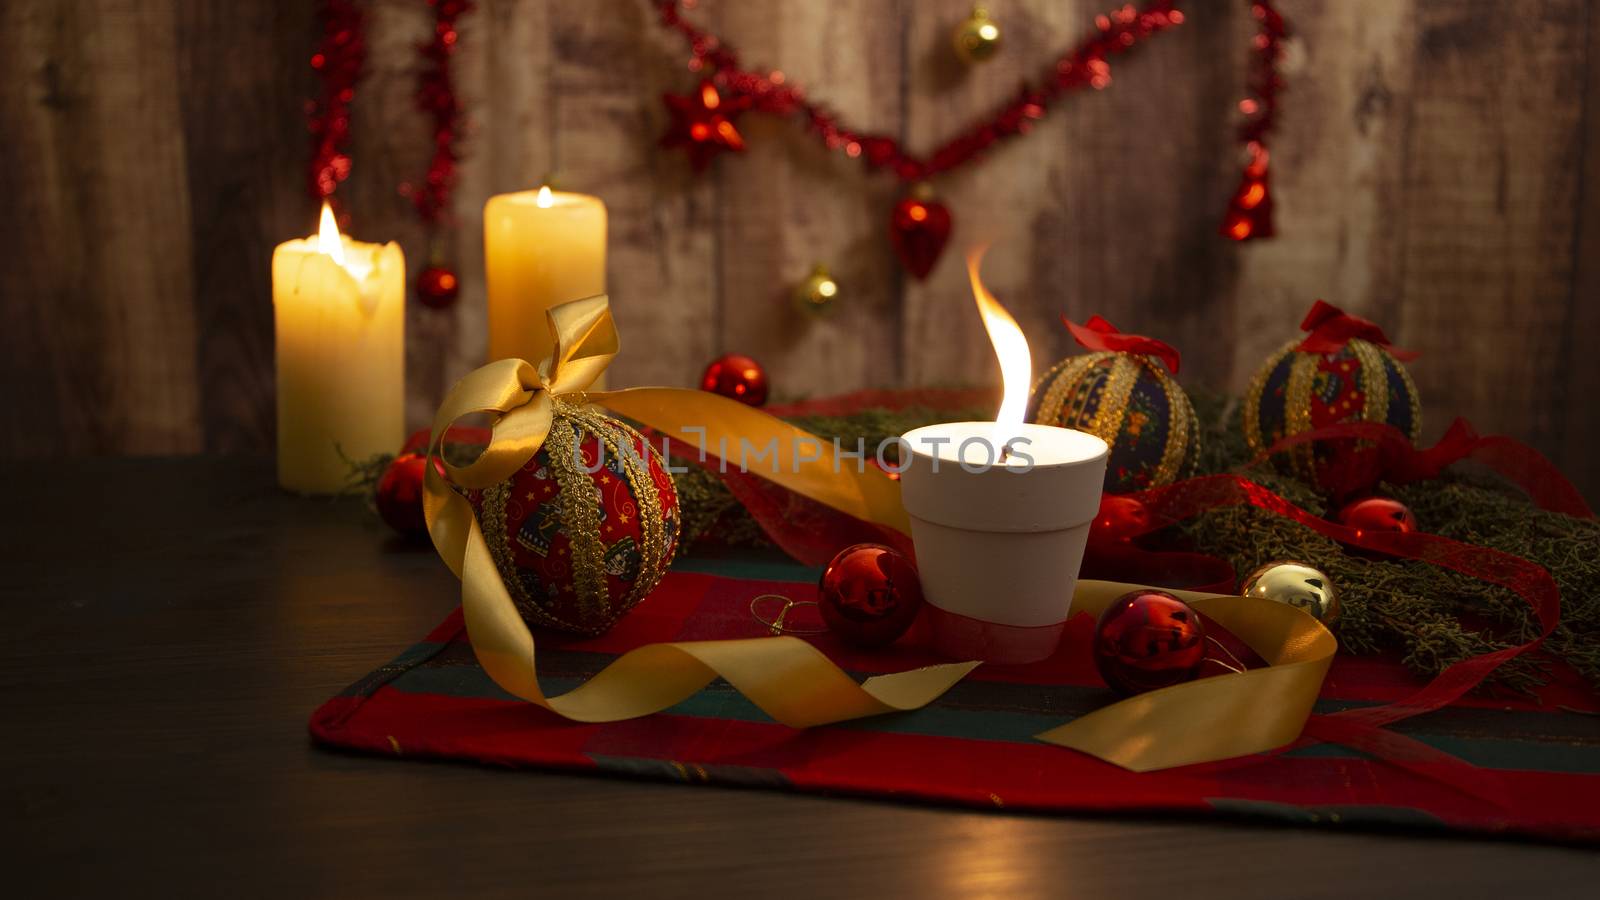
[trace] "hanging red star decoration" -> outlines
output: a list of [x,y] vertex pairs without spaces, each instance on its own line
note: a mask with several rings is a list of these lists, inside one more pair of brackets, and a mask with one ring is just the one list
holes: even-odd
[[750,99],[745,96],[724,98],[712,81],[704,79],[697,89],[686,95],[663,94],[663,99],[672,118],[672,123],[660,143],[665,147],[685,146],[694,171],[700,172],[720,153],[726,151],[742,152],[745,147],[744,139],[735,126],[734,119],[749,107]]

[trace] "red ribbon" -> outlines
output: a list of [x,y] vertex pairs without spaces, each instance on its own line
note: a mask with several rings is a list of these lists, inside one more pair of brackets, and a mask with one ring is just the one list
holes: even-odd
[[1583,518],[1593,518],[1593,513],[1580,493],[1549,459],[1531,447],[1504,435],[1481,436],[1467,420],[1457,417],[1434,447],[1418,450],[1404,433],[1386,423],[1360,422],[1335,424],[1287,436],[1267,448],[1252,464],[1299,445],[1318,442],[1362,440],[1371,446],[1359,452],[1340,453],[1339,465],[1329,467],[1323,477],[1324,487],[1340,498],[1367,490],[1381,480],[1401,485],[1438,477],[1447,466],[1466,459],[1483,464],[1522,489],[1539,508]]
[[1162,341],[1139,335],[1122,333],[1101,316],[1095,314],[1082,327],[1063,315],[1062,320],[1077,343],[1089,350],[1123,352],[1154,356],[1160,359],[1174,375],[1179,371],[1180,357],[1176,349]]
[[1419,353],[1395,347],[1378,325],[1366,319],[1348,313],[1319,299],[1307,313],[1300,326],[1309,335],[1295,348],[1300,351],[1315,353],[1333,353],[1343,349],[1351,339],[1361,339],[1382,347],[1398,360],[1409,361],[1418,358]]

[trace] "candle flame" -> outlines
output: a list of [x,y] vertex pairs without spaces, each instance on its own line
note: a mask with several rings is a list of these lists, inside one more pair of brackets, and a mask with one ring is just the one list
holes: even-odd
[[549,185],[544,185],[539,189],[536,200],[536,203],[539,208],[550,208],[553,204],[553,194]]
[[329,256],[342,268],[347,268],[342,239],[333,213],[329,204],[325,201],[323,205],[318,236],[317,248],[319,252]]
[[1030,349],[1018,323],[983,284],[979,272],[981,261],[987,247],[978,247],[969,252],[967,264],[973,295],[1001,367],[1003,386],[1003,398],[995,419],[1003,432],[1019,430],[1024,421],[1032,370]]

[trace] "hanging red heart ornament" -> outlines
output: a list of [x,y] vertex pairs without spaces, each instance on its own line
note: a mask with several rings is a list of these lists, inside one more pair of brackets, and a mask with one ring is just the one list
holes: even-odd
[[899,201],[894,208],[890,225],[890,237],[896,254],[904,267],[919,280],[925,279],[936,264],[950,236],[952,221],[949,210],[942,203],[916,196],[907,196]]

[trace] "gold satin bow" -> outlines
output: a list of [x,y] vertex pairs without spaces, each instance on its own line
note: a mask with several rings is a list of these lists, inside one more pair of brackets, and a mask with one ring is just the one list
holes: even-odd
[[[870,678],[859,685],[810,644],[792,636],[651,644],[629,651],[572,692],[547,698],[538,684],[534,640],[500,577],[471,506],[430,464],[426,472],[425,516],[437,551],[461,580],[463,613],[472,646],[483,669],[506,691],[577,722],[611,722],[668,709],[721,676],[776,721],[799,728],[925,706],[979,665],[975,662],[945,664]],[[619,340],[604,295],[556,306],[547,313],[555,350],[538,368],[522,360],[501,360],[478,369],[456,384],[434,418],[429,457],[441,457],[441,439],[453,422],[475,412],[495,415],[489,447],[469,466],[443,465],[453,484],[482,489],[511,476],[540,449],[560,405],[599,404],[669,435],[703,428],[708,445],[743,438],[777,445],[776,457],[765,476],[783,487],[863,520],[908,532],[897,483],[876,471],[837,465],[831,448],[815,436],[741,403],[706,392],[668,388],[642,388],[590,394],[585,392],[618,352]],[[1331,634],[1305,612],[1264,599],[1174,592],[1223,625],[1269,662],[1268,668],[1203,679],[1126,699],[1043,733],[1037,737],[1140,772],[1228,758],[1282,747],[1299,736],[1337,646]],[[1080,580],[1072,609],[1094,616],[1133,585]],[[802,441],[817,449],[818,457],[797,453]]]

